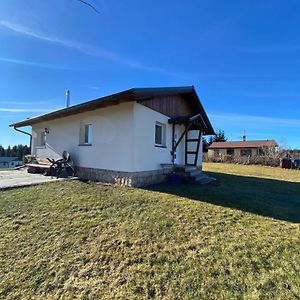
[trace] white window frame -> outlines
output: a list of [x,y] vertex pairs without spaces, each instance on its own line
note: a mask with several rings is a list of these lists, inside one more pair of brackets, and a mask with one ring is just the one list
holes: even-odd
[[38,139],[38,145],[36,146],[41,147],[46,147],[47,139],[47,132],[46,134],[45,130],[43,130],[39,132]]
[[83,145],[91,146],[92,144],[93,131],[93,127],[92,123],[83,123],[85,124],[81,124],[80,133],[80,141],[79,145],[85,146]]
[[[162,123],[157,121],[155,124],[154,137],[154,143],[156,147],[161,147],[166,148],[166,124]],[[161,142],[159,143],[157,143],[156,138],[156,130],[157,126],[161,128]]]

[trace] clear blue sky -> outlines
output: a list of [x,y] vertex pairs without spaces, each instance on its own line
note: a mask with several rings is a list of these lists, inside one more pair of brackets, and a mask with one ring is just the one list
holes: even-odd
[[133,87],[195,85],[198,93],[215,129],[223,129],[230,140],[239,140],[245,128],[249,139],[275,139],[286,147],[300,148],[300,0],[295,0],[237,1],[211,0],[192,0],[188,1],[168,0],[89,0],[99,9],[100,14],[74,0],[11,0],[0,2],[0,144],[4,145],[29,142],[27,137],[8,127],[10,123],[63,107],[65,103],[65,89],[71,89],[71,103],[75,104]]

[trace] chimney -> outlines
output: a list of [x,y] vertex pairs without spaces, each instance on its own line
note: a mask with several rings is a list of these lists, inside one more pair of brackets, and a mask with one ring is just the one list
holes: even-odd
[[66,107],[68,108],[70,105],[70,91],[68,90],[66,90],[66,95],[65,93],[66,97]]
[[246,130],[244,128],[244,132],[243,137],[242,136],[244,143],[246,140]]

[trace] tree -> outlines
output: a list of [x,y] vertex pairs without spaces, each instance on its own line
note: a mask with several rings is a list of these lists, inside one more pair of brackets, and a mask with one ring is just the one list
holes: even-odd
[[208,151],[208,147],[209,145],[207,140],[205,140],[207,139],[203,137],[202,139],[203,151],[203,152],[207,152]]
[[219,130],[214,136],[210,136],[208,140],[207,141],[204,137],[203,140],[203,152],[207,152],[208,147],[214,142],[225,142],[227,141],[227,137],[226,137],[224,132],[223,130]]
[[5,156],[10,157],[11,157],[11,148],[12,147],[8,146],[5,152]]
[[5,150],[3,146],[1,144],[0,147],[0,157],[6,156],[5,155]]
[[212,141],[215,142],[226,142],[227,140],[227,139],[223,130],[219,130],[216,134],[217,135],[213,136]]
[[10,146],[7,147],[7,149],[0,145],[0,157],[8,156],[9,157],[15,157],[22,158],[26,155],[30,154],[30,148],[26,145],[19,144],[12,147]]

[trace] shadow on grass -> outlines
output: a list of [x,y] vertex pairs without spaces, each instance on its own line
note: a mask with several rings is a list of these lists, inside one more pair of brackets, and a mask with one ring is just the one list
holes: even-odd
[[232,208],[280,220],[296,223],[300,223],[300,183],[296,183],[271,179],[241,176],[218,173],[205,172],[217,179],[216,185],[212,185],[202,186],[195,183],[181,183],[177,184],[171,183],[166,183],[148,187],[148,189],[176,195],[194,200],[200,201],[225,207]]

